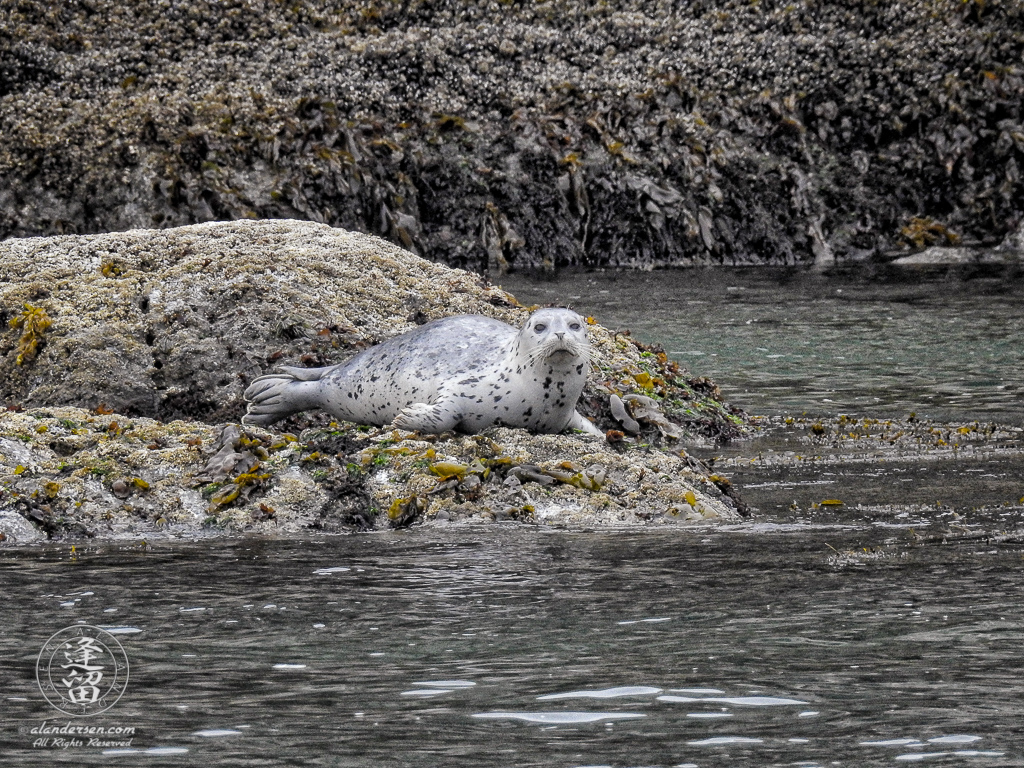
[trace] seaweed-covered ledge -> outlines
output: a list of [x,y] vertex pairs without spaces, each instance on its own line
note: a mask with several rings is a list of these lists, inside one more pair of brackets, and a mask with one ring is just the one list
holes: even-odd
[[580,528],[647,525],[735,518],[735,507],[698,464],[676,453],[645,449],[622,452],[571,436],[533,436],[521,430],[495,429],[481,435],[433,438],[400,431],[340,425],[308,430],[299,437],[234,425],[220,427],[185,421],[166,422],[60,407],[0,413],[0,534],[6,543],[25,543],[51,538],[109,538],[206,535],[233,532],[288,534],[307,530],[340,531],[405,526],[420,522],[456,523],[514,521]]
[[0,236],[166,227],[220,218],[300,218],[378,233],[430,257],[460,266],[610,265],[615,266],[829,262],[888,258],[894,249],[996,243],[1024,214],[1024,68],[1024,5],[1018,0],[907,0],[880,2],[767,2],[740,0],[658,3],[642,0],[276,2],[111,0],[68,3],[4,2],[0,24]]
[[607,442],[497,428],[476,436],[430,436],[330,422],[322,413],[293,416],[276,431],[237,426],[246,382],[280,364],[319,366],[342,361],[364,347],[443,315],[478,312],[518,326],[529,312],[515,298],[472,274],[428,262],[378,238],[305,222],[252,221],[205,224],[176,229],[0,242],[0,387],[0,532],[8,542],[53,537],[107,537],[226,531],[294,532],[307,528],[337,530],[409,525],[421,521],[511,520],[581,527],[733,518],[737,513],[728,484],[685,455],[685,441],[736,437],[744,431],[744,415],[723,402],[714,382],[688,376],[660,350],[645,347],[588,319],[594,352],[591,374],[579,408],[609,434]]

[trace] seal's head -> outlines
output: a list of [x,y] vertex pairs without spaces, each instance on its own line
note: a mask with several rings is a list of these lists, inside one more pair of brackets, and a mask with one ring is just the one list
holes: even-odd
[[531,365],[544,361],[560,366],[576,365],[589,359],[590,346],[587,337],[586,323],[580,316],[571,310],[559,308],[548,308],[535,311],[528,319],[520,331],[519,338],[522,352],[526,352]]

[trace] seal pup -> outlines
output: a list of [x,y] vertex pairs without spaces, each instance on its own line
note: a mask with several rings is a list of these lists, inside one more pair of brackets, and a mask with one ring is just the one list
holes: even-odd
[[455,316],[434,321],[365,350],[342,364],[321,368],[282,367],[279,372],[255,378],[243,394],[249,406],[242,423],[266,426],[297,412],[320,408],[340,420],[373,425],[390,424],[404,430],[437,433],[453,430],[473,434],[495,425],[521,428],[540,433],[558,433],[570,427],[601,438],[604,434],[574,409],[587,377],[590,350],[584,319],[569,309],[542,309],[533,313],[519,330],[503,322],[478,315]]

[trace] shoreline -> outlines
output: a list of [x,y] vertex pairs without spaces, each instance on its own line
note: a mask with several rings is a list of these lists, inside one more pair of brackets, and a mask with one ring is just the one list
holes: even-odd
[[[926,535],[966,539],[1012,535],[1024,521],[1024,501],[1012,481],[1024,467],[1024,427],[975,422],[946,424],[922,420],[830,418],[754,417],[754,436],[722,446],[690,447],[691,455],[702,461],[741,498],[754,507],[748,517],[640,515],[629,518],[544,512],[528,503],[495,515],[472,491],[480,486],[466,464],[458,465],[452,447],[498,440],[513,446],[517,430],[493,430],[476,437],[433,439],[347,425],[316,434],[312,431],[284,447],[290,459],[266,470],[289,481],[294,509],[284,510],[282,489],[269,482],[246,504],[225,497],[224,489],[234,490],[226,474],[221,482],[207,482],[212,453],[224,436],[211,426],[204,429],[213,446],[189,446],[192,480],[171,482],[172,493],[189,495],[193,507],[187,516],[154,519],[155,498],[168,489],[132,486],[132,478],[108,462],[102,469],[107,508],[101,505],[79,518],[75,527],[53,529],[56,538],[47,540],[43,529],[12,528],[11,510],[0,512],[0,529],[12,530],[0,547],[113,544],[139,547],[169,541],[197,542],[243,538],[293,539],[401,529],[403,525],[360,526],[359,521],[394,520],[392,514],[370,513],[375,502],[361,489],[351,485],[347,520],[322,518],[324,491],[344,485],[354,470],[350,461],[343,477],[335,466],[331,482],[325,447],[355,440],[365,446],[355,454],[369,471],[406,472],[422,453],[443,470],[424,474],[434,489],[455,490],[438,498],[427,493],[428,505],[405,523],[438,531],[483,530],[491,526],[584,533],[669,532],[790,528],[795,532],[821,526],[914,528]],[[935,501],[922,499],[920,489],[888,483],[910,469],[909,480],[925,487],[933,476],[941,473],[946,492]],[[44,478],[45,470],[37,466],[28,476],[57,497],[67,490]],[[131,425],[145,441],[161,431],[159,425]],[[409,512],[409,501],[393,494],[392,512]],[[535,503],[546,486],[524,487],[516,483]],[[190,435],[197,428],[177,421],[165,427]],[[958,492],[950,499],[949,471],[958,473]],[[550,443],[562,445],[576,438],[550,436]],[[541,467],[526,465],[532,480],[538,480]],[[561,474],[562,490],[570,490],[571,479]],[[799,499],[787,508],[781,501],[790,495]],[[115,483],[126,479],[129,486],[119,493]],[[971,482],[983,466],[986,480]],[[76,473],[62,469],[65,485]],[[1004,473],[1003,481],[989,480],[995,471]],[[253,436],[276,439],[262,429]],[[311,461],[321,469],[299,469]],[[0,435],[0,450],[8,439]]]
[[1020,252],[1022,55],[1021,10],[1015,3],[776,4],[715,2],[660,7],[637,1],[462,4],[448,0],[343,8],[318,0],[298,6],[269,4],[255,13],[232,2],[165,8],[148,0],[101,1],[55,14],[35,12],[32,4],[12,9],[0,55],[8,66],[0,100],[0,237],[170,227],[218,219],[299,218],[376,234],[438,261],[475,270],[581,264],[649,268],[656,264],[828,264],[888,258],[894,250],[996,243],[1016,230]]
[[[322,366],[433,318],[458,313],[483,314],[518,326],[529,312],[514,296],[474,275],[430,263],[381,240],[304,222],[262,221],[0,243],[0,310],[5,312],[0,345],[6,411],[0,411],[0,518],[11,541],[160,535],[172,530],[194,535],[207,531],[300,534],[303,530],[346,531],[405,526],[422,521],[513,521],[578,530],[685,526],[739,520],[745,512],[743,482],[729,482],[731,469],[757,465],[758,437],[723,451],[715,442],[748,434],[758,421],[730,405],[712,380],[687,373],[662,350],[588,320],[593,366],[578,408],[612,438],[602,441],[497,428],[477,436],[432,436],[330,423],[325,417],[292,417],[276,432],[234,425],[245,408],[240,396],[248,381],[283,364]],[[838,431],[855,429],[846,416],[817,427],[843,444],[877,448],[864,466],[881,465],[901,451],[903,459],[928,461],[950,454],[950,443],[1004,441],[1010,458],[1019,455],[1019,427],[980,432],[977,426],[888,425],[889,439],[870,432],[849,440]],[[853,465],[838,453],[821,467]],[[774,452],[776,465],[786,466],[785,452]]]

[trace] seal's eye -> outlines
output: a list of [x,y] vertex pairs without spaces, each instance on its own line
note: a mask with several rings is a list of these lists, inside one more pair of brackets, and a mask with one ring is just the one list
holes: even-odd
[[534,326],[534,330],[537,332],[542,332],[546,329],[546,325],[542,323],[538,323]]
[[569,324],[569,328],[574,331],[578,331],[581,327],[579,323],[573,323]]

